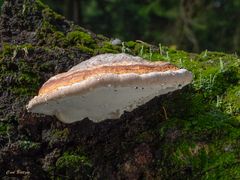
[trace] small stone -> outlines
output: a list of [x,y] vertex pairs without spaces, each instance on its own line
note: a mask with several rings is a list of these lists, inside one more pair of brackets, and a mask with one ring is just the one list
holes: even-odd
[[111,41],[112,46],[113,45],[121,45],[122,43],[123,42],[119,39],[117,38]]

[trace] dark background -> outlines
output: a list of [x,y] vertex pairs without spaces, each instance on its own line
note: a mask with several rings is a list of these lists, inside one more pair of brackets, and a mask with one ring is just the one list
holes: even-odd
[[140,40],[155,44],[161,43],[162,44],[190,51],[197,52],[207,49],[209,50],[229,52],[231,53],[240,52],[240,0],[41,0],[62,15],[82,26],[91,30],[96,33],[100,33],[108,37],[119,38],[124,41],[135,40]]

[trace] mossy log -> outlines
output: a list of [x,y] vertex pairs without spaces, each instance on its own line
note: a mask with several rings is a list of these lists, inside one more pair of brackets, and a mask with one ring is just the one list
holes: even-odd
[[[0,179],[8,179],[12,177],[32,179],[173,179],[240,179],[240,117],[239,113],[240,105],[240,87],[239,83],[240,75],[240,60],[238,55],[204,51],[199,54],[193,54],[160,45],[155,46],[141,41],[131,41],[113,45],[111,39],[94,33],[74,24],[55,12],[38,0],[5,0],[2,9],[0,24],[1,34],[0,71]],[[194,73],[194,83],[179,91],[158,97],[133,111],[124,113],[119,120],[109,120],[96,124],[86,119],[80,122],[72,124],[63,124],[54,117],[33,114],[26,112],[25,104],[35,95],[42,84],[53,75],[66,71],[78,63],[92,56],[108,52],[116,53],[123,52],[141,56],[151,61],[164,60],[186,68]]]

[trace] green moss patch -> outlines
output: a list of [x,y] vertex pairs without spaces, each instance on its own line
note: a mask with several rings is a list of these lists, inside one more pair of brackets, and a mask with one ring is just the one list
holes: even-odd
[[65,152],[61,157],[60,156],[56,162],[56,171],[59,176],[60,177],[64,176],[68,178],[68,179],[75,178],[82,178],[91,177],[91,172],[92,166],[91,162],[87,157],[87,156],[78,152]]
[[[8,130],[8,125],[5,123],[0,123],[0,135],[6,135]],[[0,109],[1,109],[1,108],[0,107]]]
[[28,141],[29,140],[22,140],[24,141],[19,141],[19,145],[22,150],[25,151],[32,151],[40,149],[40,143]]
[[73,32],[69,32],[66,37],[67,37],[67,38],[70,42],[71,44],[72,42],[72,45],[78,44],[78,43],[82,45],[89,45],[94,42],[91,36],[88,34],[84,32],[78,31],[71,31]]
[[162,54],[156,50],[148,51],[143,57],[153,61],[160,60],[168,60],[177,66],[186,68],[194,73],[194,80],[190,88],[182,96],[178,101],[170,102],[163,102],[166,109],[180,109],[179,105],[187,110],[181,113],[168,114],[169,119],[159,125],[155,131],[159,130],[159,148],[163,155],[159,162],[159,174],[164,178],[182,177],[184,179],[192,178],[197,179],[225,179],[240,178],[240,173],[239,138],[240,138],[239,109],[240,65],[240,61],[238,56],[215,52],[211,52],[205,51],[198,55],[193,55],[180,51],[165,48]]

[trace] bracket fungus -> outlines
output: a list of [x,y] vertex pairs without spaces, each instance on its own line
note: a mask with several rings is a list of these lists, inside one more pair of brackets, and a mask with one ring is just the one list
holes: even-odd
[[192,73],[184,69],[180,69],[173,65],[167,62],[150,62],[138,57],[122,53],[120,54],[104,54],[95,56],[73,67],[69,71],[57,75],[51,78],[45,83],[43,85],[39,91],[39,94],[32,99],[27,106],[28,111],[36,113],[40,113],[48,115],[54,115],[61,121],[65,123],[71,123],[82,120],[87,117],[94,122],[100,122],[106,119],[114,119],[118,118],[126,111],[131,111],[137,107],[149,101],[155,97],[179,89],[188,84],[192,81]]

